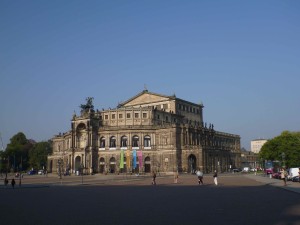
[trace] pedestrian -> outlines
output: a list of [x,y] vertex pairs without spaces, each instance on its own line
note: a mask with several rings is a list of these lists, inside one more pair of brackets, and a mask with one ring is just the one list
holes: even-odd
[[218,174],[217,176],[217,172],[215,169],[213,176],[215,185],[218,185],[218,181],[217,178]]
[[4,180],[4,185],[7,186],[8,182],[7,176]]
[[201,185],[199,184],[203,185],[203,172],[199,170],[196,172],[196,174],[198,178],[198,184]]
[[12,188],[14,188],[15,184],[15,182],[14,177],[11,181]]
[[178,179],[179,175],[178,177],[178,171],[176,172],[174,172],[174,183],[178,183]]
[[282,168],[280,172],[281,174],[280,173],[281,178],[283,181],[284,186],[286,186],[286,182],[287,174],[284,168]]
[[156,185],[156,174],[153,170],[152,177],[152,185]]

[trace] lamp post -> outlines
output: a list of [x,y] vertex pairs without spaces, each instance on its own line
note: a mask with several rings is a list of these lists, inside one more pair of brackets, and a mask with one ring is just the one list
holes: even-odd
[[83,172],[84,166],[82,162],[80,166],[82,180],[82,185],[83,183]]
[[281,155],[282,159],[282,167],[286,166],[285,165],[285,153],[283,151]]
[[62,179],[62,176],[61,171],[62,173],[61,169],[62,163],[62,159],[58,159],[58,174],[59,172],[58,176],[59,174],[59,179]]

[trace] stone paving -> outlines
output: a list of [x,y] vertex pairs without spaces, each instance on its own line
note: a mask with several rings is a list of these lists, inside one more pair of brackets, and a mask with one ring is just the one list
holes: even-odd
[[1,203],[0,208],[1,224],[8,225],[12,224],[35,225],[61,224],[65,225],[72,224],[101,224],[132,225],[137,224],[141,225],[145,224],[174,225],[196,224],[213,225],[217,224],[244,225],[262,224],[267,225],[300,225],[300,206],[299,183],[288,182],[288,186],[283,186],[281,181],[262,176],[231,174],[219,174],[219,186],[214,186],[212,174],[204,175],[204,185],[198,185],[196,176],[185,174],[179,176],[179,184],[173,183],[173,176],[157,176],[157,186],[151,185],[151,177],[147,176],[99,175],[78,177],[74,176],[65,177],[61,180],[55,176],[43,177],[24,177],[21,188],[17,185],[15,189],[1,185],[0,192]]

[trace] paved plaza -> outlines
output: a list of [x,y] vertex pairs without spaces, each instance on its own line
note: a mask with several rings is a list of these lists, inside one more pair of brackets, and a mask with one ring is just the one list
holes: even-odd
[[209,225],[223,224],[238,225],[295,225],[300,224],[300,184],[288,182],[288,186],[284,187],[282,181],[262,176],[233,174],[220,174],[218,178],[220,184],[216,187],[213,183],[212,173],[204,176],[204,185],[198,185],[196,176],[188,174],[180,175],[178,184],[173,183],[173,176],[161,175],[157,177],[157,186],[151,185],[151,176],[119,175],[97,175],[86,176],[72,176],[59,178],[53,175],[45,176],[25,176],[20,187],[18,179],[14,190],[11,186],[5,187],[2,182],[0,190],[1,208],[1,224],[24,224],[37,225],[56,224],[71,225],[84,224],[141,225],[186,225],[200,224]]

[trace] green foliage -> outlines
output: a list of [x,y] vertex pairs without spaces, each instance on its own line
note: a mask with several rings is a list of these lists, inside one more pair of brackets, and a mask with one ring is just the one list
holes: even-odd
[[47,168],[47,157],[52,151],[50,142],[40,142],[36,144],[35,144],[31,151],[29,153],[29,161],[30,167],[37,169],[40,169]]
[[17,171],[27,169],[28,165],[29,158],[28,157],[28,153],[33,146],[33,144],[31,141],[27,140],[25,135],[21,132],[19,132],[19,133],[15,135],[10,139],[10,143],[8,144],[6,149],[4,153],[4,155],[7,160],[6,164],[7,164],[8,169],[11,170]]
[[28,140],[25,135],[21,131],[15,135],[10,139],[10,143],[8,144],[6,149],[1,155],[1,164],[0,169],[3,173],[5,171],[9,171],[13,170],[16,171],[23,170],[21,171],[27,170],[32,168],[36,169],[40,169],[47,166],[47,156],[52,152],[51,143],[49,142],[40,142],[36,143],[36,142],[32,140]]
[[288,167],[296,167],[300,166],[300,132],[294,132],[284,131],[278,136],[268,141],[263,145],[259,154],[261,158],[265,159],[266,160],[273,160],[284,161],[285,165]]

